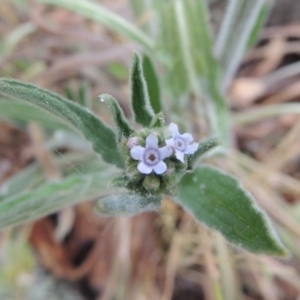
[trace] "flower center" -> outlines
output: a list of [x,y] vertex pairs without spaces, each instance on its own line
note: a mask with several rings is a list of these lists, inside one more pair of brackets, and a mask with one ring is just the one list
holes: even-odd
[[152,166],[156,165],[160,160],[160,155],[158,151],[154,149],[146,149],[144,155],[144,161],[147,165]]
[[152,161],[152,162],[155,161],[156,158],[154,154],[150,154],[148,158],[148,159]]
[[175,143],[174,144],[176,149],[182,152],[186,150],[186,145],[185,141],[181,138],[180,137],[176,137],[175,139]]

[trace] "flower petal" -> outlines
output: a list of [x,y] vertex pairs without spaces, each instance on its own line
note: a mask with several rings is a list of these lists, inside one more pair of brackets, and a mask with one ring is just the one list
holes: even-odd
[[170,123],[169,128],[173,138],[181,134],[179,132],[178,130],[178,126],[174,123]]
[[165,162],[161,161],[159,163],[155,165],[153,169],[155,170],[153,171],[157,174],[161,174],[165,172],[167,168],[167,166]]
[[160,156],[161,156],[161,160],[165,159],[167,157],[171,156],[173,151],[173,149],[169,146],[164,146],[166,147],[159,148]]
[[181,136],[185,141],[188,145],[189,144],[194,140],[191,134],[189,133],[185,133],[181,135]]
[[182,162],[184,162],[184,153],[180,151],[176,150],[175,154],[176,158]]
[[158,147],[158,138],[153,134],[152,134],[148,136],[146,140],[146,148],[152,148],[157,149]]
[[152,172],[153,168],[154,167],[151,167],[147,166],[144,162],[140,162],[137,167],[140,173],[145,174],[150,174]]
[[194,154],[197,150],[199,145],[197,143],[193,143],[193,144],[187,146],[187,148],[184,153],[187,154]]
[[139,146],[135,146],[131,148],[130,153],[133,159],[138,160],[143,160],[143,156],[145,149],[144,147]]
[[167,146],[172,147],[174,147],[174,139],[172,138],[168,139],[165,140]]

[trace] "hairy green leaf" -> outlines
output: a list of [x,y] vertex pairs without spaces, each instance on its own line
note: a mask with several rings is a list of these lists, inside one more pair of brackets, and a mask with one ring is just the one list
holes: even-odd
[[118,101],[113,97],[107,94],[103,94],[99,96],[100,100],[101,101],[105,102],[108,106],[110,110],[113,117],[114,122],[117,128],[119,141],[120,140],[124,137],[127,138],[134,132],[134,129],[130,126]]
[[16,100],[12,101],[11,99],[0,99],[0,118],[17,123],[21,123],[24,127],[24,122],[35,121],[42,125],[44,127],[51,130],[64,129],[70,130],[68,126],[56,118],[43,111],[35,107],[29,105],[23,102]]
[[41,166],[36,163],[27,167],[20,171],[15,175],[5,181],[4,182],[1,186],[0,191],[0,202],[6,198],[19,193],[25,189],[30,189],[35,187],[44,181],[46,177],[41,167]]
[[55,212],[67,206],[73,205],[93,198],[105,193],[108,184],[108,180],[115,174],[115,168],[107,168],[105,171],[99,172],[86,175],[80,174],[71,175],[58,182],[48,182],[43,184],[34,190],[25,191],[0,201],[0,229],[3,228],[18,225],[30,221],[35,220],[47,215]]
[[146,82],[147,82],[148,89],[151,106],[156,114],[163,111],[162,110],[161,93],[160,88],[159,79],[154,65],[151,59],[148,55],[144,54],[143,55],[142,60],[143,66],[143,70]]
[[207,166],[203,166],[196,169],[193,174],[187,174],[183,179],[180,185],[180,195],[178,202],[195,216],[196,219],[204,223],[209,227],[221,232],[228,241],[236,246],[244,248],[253,253],[263,253],[272,255],[284,256],[288,254],[274,231],[267,216],[258,208],[250,194],[244,190],[236,179],[229,175],[214,168]]
[[193,169],[197,160],[198,160],[210,151],[216,147],[222,144],[220,140],[216,138],[212,138],[201,142],[198,147],[197,151],[188,158],[188,169]]
[[[23,169],[13,176],[9,178],[3,182],[0,188],[0,202],[5,199],[22,192],[25,190],[30,190],[40,185],[46,181],[47,177],[45,172],[41,166],[37,163],[33,163]],[[85,154],[81,153],[77,153],[61,154],[53,158],[53,163],[58,167],[63,170],[65,175],[69,175],[74,174],[92,172],[90,173],[100,172],[100,170],[106,170],[108,166],[101,161],[102,160],[97,159],[96,155]]]
[[39,2],[46,3],[63,7],[86,17],[92,20],[99,22],[103,24],[109,28],[141,44],[150,50],[154,49],[154,42],[151,38],[138,28],[121,17],[114,13],[106,9],[98,4],[88,0],[75,0],[77,1],[69,0],[38,0]]
[[104,160],[119,167],[123,167],[123,159],[119,151],[114,131],[103,123],[98,117],[91,112],[81,107],[75,103],[47,90],[45,90],[31,84],[26,83],[11,79],[0,78],[0,93],[6,96],[22,100],[29,104],[39,108],[47,112],[78,131],[83,134],[86,139],[92,143],[94,149],[97,153],[101,154]]
[[155,211],[159,209],[161,204],[161,197],[157,197],[151,196],[147,197],[136,193],[132,193],[124,192],[124,193],[112,195],[107,196],[99,200],[98,201],[95,207],[95,211],[102,216],[110,217],[113,216],[126,216],[130,217],[144,212],[151,211]]
[[136,122],[144,126],[149,126],[154,116],[154,113],[152,108],[150,105],[147,83],[144,78],[142,62],[141,58],[139,54],[135,52],[133,55],[133,60],[132,65],[131,74],[132,106]]

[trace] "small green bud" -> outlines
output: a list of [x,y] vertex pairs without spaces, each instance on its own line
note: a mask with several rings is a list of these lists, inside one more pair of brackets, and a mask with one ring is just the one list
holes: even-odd
[[165,123],[165,121],[164,116],[162,112],[161,112],[157,114],[156,114],[152,121],[150,125],[150,128],[163,128]]
[[127,176],[125,175],[119,175],[121,176],[117,176],[114,178],[113,179],[110,184],[112,185],[110,186],[119,187],[127,187],[129,182],[129,180]]
[[160,195],[165,194],[172,195],[176,194],[177,188],[183,176],[192,169],[197,159],[211,149],[219,145],[220,141],[216,139],[212,139],[201,143],[193,143],[193,136],[189,133],[180,133],[176,124],[170,123],[170,131],[173,137],[166,140],[163,124],[164,121],[162,113],[158,113],[153,119],[151,125],[154,128],[143,128],[134,132],[126,139],[120,140],[120,147],[123,154],[126,166],[124,176],[115,180],[114,185],[124,187],[133,192],[142,195]]
[[132,137],[128,139],[127,144],[128,149],[130,149],[135,146],[139,145],[139,141],[138,137]]
[[173,169],[174,171],[173,172],[169,172],[163,176],[162,177],[162,189],[163,189],[165,194],[171,195],[175,195],[176,194],[178,185],[182,178],[185,175],[186,171],[185,170],[177,171],[174,169]]
[[143,181],[143,185],[145,189],[154,194],[158,192],[161,185],[161,181],[159,176],[154,174],[146,175]]
[[132,164],[127,168],[126,173],[126,175],[130,182],[137,183],[141,181],[144,176],[144,175],[139,172],[136,166],[136,164]]

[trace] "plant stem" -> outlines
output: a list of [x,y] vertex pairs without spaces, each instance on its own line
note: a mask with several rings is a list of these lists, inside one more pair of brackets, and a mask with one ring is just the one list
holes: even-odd
[[290,103],[286,104],[278,104],[268,105],[251,109],[243,112],[237,113],[233,115],[233,120],[236,125],[246,125],[246,124],[263,120],[266,118],[270,118],[286,114],[300,114],[300,104],[298,103]]
[[277,82],[288,78],[300,74],[300,62],[298,62],[286,66],[274,72],[269,75],[264,77],[263,81],[268,85],[272,85],[277,83]]

